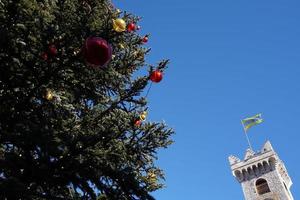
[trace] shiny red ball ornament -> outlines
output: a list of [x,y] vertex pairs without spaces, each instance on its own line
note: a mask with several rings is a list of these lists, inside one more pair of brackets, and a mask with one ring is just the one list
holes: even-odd
[[147,43],[148,41],[148,37],[146,36],[144,36],[142,40],[143,43]]
[[112,56],[112,48],[110,44],[105,40],[99,37],[91,37],[87,38],[84,45],[83,50],[84,57],[87,63],[90,65],[98,67],[102,67],[106,65],[111,60]]
[[136,120],[134,123],[135,126],[140,126],[142,122],[142,120]]
[[50,56],[56,56],[57,54],[57,50],[56,46],[52,44],[52,46],[51,44],[48,48],[48,52]]
[[129,32],[137,30],[136,29],[136,25],[133,23],[129,23],[127,27],[127,29]]
[[161,71],[157,70],[153,71],[150,75],[150,79],[151,81],[156,83],[160,82],[163,78],[163,75]]

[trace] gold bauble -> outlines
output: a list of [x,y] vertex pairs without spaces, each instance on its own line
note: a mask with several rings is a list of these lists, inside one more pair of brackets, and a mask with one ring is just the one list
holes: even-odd
[[146,119],[146,115],[142,115],[141,114],[140,119],[144,121]]
[[52,92],[49,90],[47,90],[45,94],[45,99],[49,100],[49,101],[53,100],[54,97]]
[[121,18],[117,18],[119,19],[114,19],[113,22],[113,29],[117,32],[124,32],[126,29],[126,22]]
[[142,114],[140,115],[140,119],[144,121],[145,120],[147,116],[147,112],[146,111],[142,112]]

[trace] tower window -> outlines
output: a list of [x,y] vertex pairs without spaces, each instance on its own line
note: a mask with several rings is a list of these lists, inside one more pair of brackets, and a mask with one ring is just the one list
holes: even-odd
[[270,189],[266,180],[264,179],[258,179],[256,182],[256,188],[259,195],[260,195],[270,192]]

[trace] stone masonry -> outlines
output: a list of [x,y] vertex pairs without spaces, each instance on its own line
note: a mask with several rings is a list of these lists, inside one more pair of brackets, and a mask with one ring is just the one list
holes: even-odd
[[269,141],[267,141],[260,152],[256,153],[249,149],[247,149],[246,154],[244,160],[240,160],[240,159],[234,156],[230,156],[229,159],[230,164],[233,175],[241,185],[244,193],[245,200],[293,200],[293,197],[290,191],[290,189],[292,182],[285,167],[283,162],[279,158]]

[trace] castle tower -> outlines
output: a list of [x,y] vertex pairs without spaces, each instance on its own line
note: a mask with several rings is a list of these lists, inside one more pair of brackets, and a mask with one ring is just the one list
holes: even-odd
[[229,159],[230,164],[233,175],[241,185],[245,196],[245,200],[293,200],[290,190],[292,183],[284,164],[280,159],[272,147],[271,143],[267,141],[260,152],[256,153],[249,149],[246,152],[244,160],[241,160],[234,156],[230,156]]

